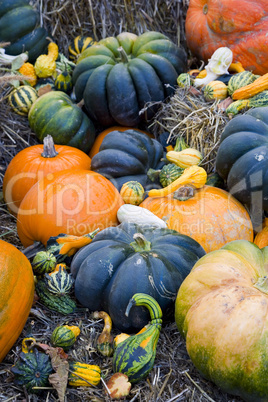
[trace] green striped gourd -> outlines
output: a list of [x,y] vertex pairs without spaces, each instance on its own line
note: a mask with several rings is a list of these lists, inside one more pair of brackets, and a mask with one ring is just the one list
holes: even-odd
[[178,76],[177,81],[177,83],[179,87],[184,88],[188,88],[192,85],[194,80],[191,77],[189,73],[182,73]]
[[45,273],[45,280],[48,290],[52,293],[56,295],[63,295],[69,293],[74,283],[74,280],[71,274],[68,273],[63,264],[59,264],[59,270],[50,274]]
[[54,347],[60,347],[64,349],[66,351],[74,344],[77,338],[77,337],[80,333],[80,328],[77,326],[62,325],[55,328],[51,336],[51,342]]
[[245,100],[238,100],[231,103],[226,109],[226,114],[231,117],[237,114],[245,109],[249,107],[249,100],[247,99]]
[[231,116],[237,114],[241,111],[245,110],[249,108],[263,107],[268,106],[268,90],[265,90],[248,99],[237,100],[231,103],[226,110],[226,114]]
[[40,352],[35,348],[32,353],[25,353],[21,352],[17,361],[14,366],[12,366],[10,370],[14,376],[14,384],[25,387],[28,392],[34,393],[39,391],[38,389],[34,389],[34,387],[44,387],[49,385],[48,379],[53,370],[51,363],[50,358],[47,354]]
[[227,97],[228,93],[228,88],[226,84],[224,82],[215,80],[216,81],[212,81],[205,86],[204,89],[204,97],[206,101],[213,101],[217,100],[224,99]]
[[50,292],[48,289],[44,279],[40,279],[37,283],[35,287],[36,292],[39,298],[39,301],[49,309],[61,313],[59,314],[67,315],[75,312],[75,311],[77,307],[76,302],[67,295],[56,295]]
[[249,103],[249,107],[257,107],[268,106],[268,90],[265,90],[248,99]]
[[92,37],[87,37],[79,35],[80,36],[75,37],[69,46],[68,51],[69,49],[69,59],[74,61],[75,63],[77,60],[77,59],[84,50],[93,45],[97,43],[97,42],[94,41]]
[[164,165],[159,174],[159,180],[162,187],[166,187],[172,183],[174,181],[181,176],[184,171],[184,169],[172,163],[166,165]]
[[36,254],[32,262],[32,268],[35,275],[40,276],[44,275],[45,273],[49,273],[53,271],[57,265],[57,261],[55,256],[51,252],[47,251],[41,251],[37,253]]
[[160,306],[153,297],[143,293],[136,293],[131,299],[126,310],[126,315],[128,316],[130,309],[134,306],[143,306],[147,307],[150,313],[151,321],[135,335],[129,336],[121,342],[115,344],[118,346],[116,346],[113,357],[113,373],[121,372],[127,375],[131,383],[135,383],[146,377],[153,367],[156,353],[156,348],[162,324],[162,312]]
[[79,386],[96,386],[99,384],[101,377],[101,371],[100,367],[96,365],[92,365],[84,363],[78,362],[70,362],[69,365],[69,372],[68,383],[69,385],[78,387]]
[[120,194],[126,204],[139,205],[143,200],[145,191],[141,183],[137,182],[139,181],[129,181],[123,184],[122,188],[121,186]]
[[72,83],[72,77],[70,73],[67,70],[63,71],[59,74],[57,76],[54,83],[56,90],[62,91],[68,94],[72,91],[73,84]]
[[244,71],[233,75],[230,79],[228,83],[228,95],[232,96],[233,92],[239,88],[243,87],[254,82],[257,77],[252,73],[249,71]]
[[38,96],[37,92],[34,88],[29,85],[23,85],[18,88],[14,89],[10,94],[8,98],[8,100],[9,104],[16,113],[20,115],[27,116],[30,109],[33,103],[37,100]]

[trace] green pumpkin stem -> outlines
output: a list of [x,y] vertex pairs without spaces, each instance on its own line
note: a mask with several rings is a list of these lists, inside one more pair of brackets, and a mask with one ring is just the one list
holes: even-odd
[[128,63],[129,59],[128,61],[128,58],[127,54],[121,45],[117,50],[118,50],[120,57],[122,63]]
[[147,241],[144,236],[140,233],[135,233],[133,237],[134,240],[135,241],[129,244],[134,248],[135,252],[151,251],[151,242]]
[[43,142],[44,144],[43,151],[41,155],[42,157],[47,158],[52,158],[57,156],[58,154],[58,153],[55,149],[53,138],[51,135],[47,135],[44,139]]
[[161,171],[161,169],[156,170],[156,169],[151,168],[147,171],[147,175],[149,179],[153,182],[159,179],[159,175]]

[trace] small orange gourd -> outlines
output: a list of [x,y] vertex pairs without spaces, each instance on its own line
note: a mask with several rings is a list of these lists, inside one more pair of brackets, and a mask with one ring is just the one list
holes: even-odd
[[268,246],[268,218],[265,218],[262,230],[256,234],[256,235],[254,239],[254,244],[255,244],[260,248],[262,248]]

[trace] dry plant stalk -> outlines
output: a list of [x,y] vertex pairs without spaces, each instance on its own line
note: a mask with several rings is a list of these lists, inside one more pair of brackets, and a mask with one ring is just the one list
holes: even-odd
[[169,142],[181,136],[191,148],[195,148],[203,154],[202,166],[206,169],[207,173],[211,173],[213,171],[221,134],[226,124],[229,120],[227,116],[218,110],[218,101],[211,103],[205,101],[202,94],[198,96],[192,95],[187,89],[177,88],[174,94],[167,103],[163,103],[150,124],[149,128],[157,137],[163,132],[169,132]]

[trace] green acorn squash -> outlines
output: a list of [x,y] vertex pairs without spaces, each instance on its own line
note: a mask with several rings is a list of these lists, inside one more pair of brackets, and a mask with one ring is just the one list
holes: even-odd
[[149,168],[157,168],[163,155],[163,146],[156,140],[151,138],[143,133],[131,129],[122,132],[118,131],[113,131],[107,134],[103,140],[98,153],[93,156],[91,163],[91,170],[95,171],[103,175],[113,182],[119,191],[124,183],[131,181],[137,181],[144,187],[150,182],[147,176],[147,172]]
[[9,46],[5,47],[6,54],[17,55],[23,52],[28,52],[29,62],[33,63],[40,54],[45,53],[49,42],[47,38],[49,33],[43,27],[39,26],[39,16],[37,11],[29,4],[29,0],[6,0],[4,1],[0,1],[0,42],[10,42]]
[[96,44],[83,51],[77,62],[73,75],[74,87],[77,100],[84,98],[86,110],[90,117],[98,121],[102,126],[111,126],[117,124],[130,127],[136,126],[142,121],[150,119],[156,111],[155,107],[143,109],[147,102],[160,102],[173,93],[177,78],[180,73],[185,72],[187,59],[185,51],[177,46],[166,36],[158,32],[150,31],[138,36],[128,32],[124,32],[115,37],[110,37],[103,39]]
[[25,386],[26,390],[32,393],[41,391],[37,389],[35,391],[34,387],[44,387],[49,385],[48,379],[53,370],[51,363],[50,358],[47,354],[40,352],[35,348],[32,353],[28,353],[20,352],[19,359],[13,367],[11,367],[11,371],[14,375],[14,384],[21,386]]
[[80,249],[75,255],[71,264],[71,271],[75,279],[75,295],[79,302],[93,311],[102,310],[106,311],[110,316],[114,325],[124,331],[139,330],[148,323],[149,317],[147,309],[134,307],[130,312],[129,317],[124,316],[130,298],[137,292],[145,293],[152,297],[158,302],[163,313],[172,308],[179,287],[183,279],[187,276],[195,262],[205,253],[202,247],[194,240],[171,229],[139,226],[133,223],[125,222],[116,227],[110,227],[103,230],[96,235],[91,244]]
[[45,94],[36,100],[29,111],[28,118],[31,129],[34,131],[38,139],[42,141],[47,134],[49,134],[53,137],[54,143],[64,145],[72,146],[80,149],[85,152],[88,152],[91,148],[95,139],[95,128],[92,122],[82,110],[78,106],[73,103],[68,95],[61,91],[52,91]]
[[[222,133],[219,147],[216,159],[216,169],[220,176],[226,181],[229,192],[242,203],[249,206],[253,215],[258,211],[268,210],[268,107],[259,107],[250,110],[243,114],[232,119],[226,126]],[[261,218],[253,216],[253,220]]]

